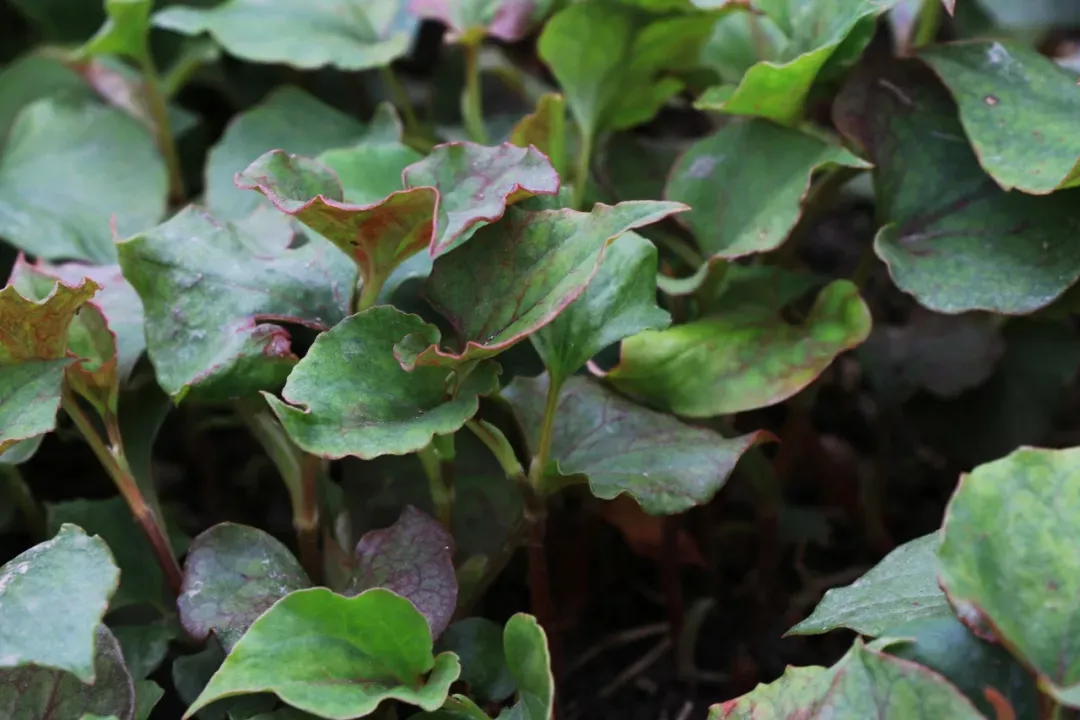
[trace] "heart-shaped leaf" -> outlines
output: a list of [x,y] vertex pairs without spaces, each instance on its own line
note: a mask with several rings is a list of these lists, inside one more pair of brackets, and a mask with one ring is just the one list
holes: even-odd
[[775,250],[785,241],[799,219],[814,172],[839,166],[866,168],[870,166],[840,147],[829,144],[816,137],[760,119],[746,119],[727,123],[714,134],[694,143],[672,169],[665,192],[665,198],[686,203],[693,209],[680,218],[693,232],[701,248],[711,256],[729,258]]
[[[90,636],[93,640],[93,646],[89,648],[93,661],[92,683],[85,683],[73,674],[43,667],[29,667],[14,669],[0,669],[0,716],[14,720],[57,720],[98,716],[120,720],[134,720],[136,700],[132,679],[126,668],[119,643],[104,625],[91,626]],[[23,622],[36,629],[40,644],[41,619],[28,617]],[[56,642],[63,644],[68,638],[57,637]],[[0,569],[0,584],[4,572]]]
[[302,69],[313,69],[330,65],[348,72],[380,67],[405,54],[409,48],[414,22],[396,8],[397,0],[373,0],[362,4],[349,0],[326,0],[317,4],[301,0],[279,0],[269,13],[261,0],[227,0],[215,7],[203,8],[174,5],[155,14],[153,21],[155,26],[188,35],[208,33],[232,55],[252,62],[285,64]]
[[160,226],[120,243],[120,263],[125,276],[139,295],[145,308],[147,349],[161,386],[176,399],[195,386],[204,398],[230,398],[279,385],[296,362],[286,329],[263,320],[286,321],[321,329],[334,325],[348,312],[355,274],[337,250],[317,237],[297,249],[288,248],[292,234],[269,209],[264,211],[271,222],[267,229],[251,228],[220,221],[191,205]]
[[153,4],[152,0],[105,0],[104,7],[107,17],[105,23],[99,30],[80,50],[80,54],[88,56],[99,55],[119,55],[142,61],[148,58],[149,52],[148,42],[150,26],[150,14]]
[[77,312],[99,289],[93,281],[85,280],[73,288],[58,282],[51,293],[40,302],[25,299],[11,285],[0,290],[0,453],[19,441],[42,435],[53,429],[61,398],[61,391],[65,369],[74,361],[66,355],[69,328]]
[[356,570],[345,595],[355,595],[372,588],[386,588],[407,599],[424,615],[430,625],[432,637],[437,639],[448,626],[456,605],[458,588],[453,561],[454,541],[450,533],[432,518],[410,505],[406,505],[397,521],[390,528],[370,531],[363,536],[356,547]]
[[114,231],[123,237],[155,224],[164,212],[168,180],[165,165],[148,130],[124,112],[85,100],[65,99],[42,99],[25,108],[16,119],[0,157],[0,236],[31,255],[50,260],[75,259],[104,264],[115,262]]
[[553,0],[410,0],[409,10],[418,17],[439,20],[451,29],[448,40],[476,44],[486,35],[508,42],[516,42],[525,37],[529,30],[545,16],[551,7]]
[[583,294],[569,305],[555,320],[529,337],[552,377],[559,382],[573,374],[601,350],[643,330],[664,328],[670,325],[670,315],[656,305],[657,252],[653,244],[633,231],[614,240],[606,252],[599,270]]
[[992,41],[976,41],[939,45],[925,50],[919,55],[940,77],[958,104],[961,121],[983,168],[1005,190],[1016,188],[1026,193],[1045,194],[1080,183],[1080,139],[1073,130],[1075,118],[1080,111],[1080,95],[1077,91],[1077,76],[1025,45]]
[[494,356],[522,340],[551,321],[583,293],[597,271],[608,244],[626,231],[658,221],[686,207],[676,203],[641,201],[610,206],[598,204],[588,213],[566,210],[527,211],[509,208],[501,222],[480,229],[467,244],[436,260],[425,290],[428,300],[450,322],[458,336],[460,351],[444,350],[423,336],[407,337],[394,351],[406,369],[420,365],[455,365]]
[[503,640],[503,629],[489,619],[474,617],[458,621],[449,626],[436,643],[437,651],[451,651],[460,658],[462,669],[460,680],[468,684],[470,693],[483,702],[501,703],[515,691],[515,680],[507,665]]
[[232,523],[220,523],[203,532],[193,542],[185,559],[182,591],[176,602],[182,626],[194,640],[204,641],[212,631],[228,654],[255,620],[277,601],[292,591],[310,587],[311,583],[295,557],[281,542],[259,529]]
[[567,154],[565,121],[566,105],[564,97],[557,93],[546,93],[538,99],[536,110],[519,121],[511,131],[509,142],[520,147],[527,147],[531,145],[546,155],[559,176],[563,175],[566,165]]
[[937,551],[941,541],[940,533],[936,532],[908,542],[894,549],[878,564],[849,586],[830,589],[811,615],[788,631],[788,635],[807,635],[823,633],[840,628],[847,628],[875,638],[910,622],[952,617],[953,613],[937,581],[938,568]]
[[96,536],[90,536],[74,525],[64,525],[52,539],[37,545],[17,556],[0,568],[0,668],[18,668],[31,665],[70,673],[82,683],[95,682],[95,649],[99,625],[118,583],[119,571],[104,541]]
[[461,672],[457,657],[450,653],[433,656],[429,624],[410,602],[385,589],[374,589],[352,598],[343,597],[321,587],[293,592],[277,603],[252,624],[184,716],[185,720],[214,700],[234,695],[270,691],[291,706],[331,720],[346,720],[370,714],[382,700],[393,699],[435,711],[446,699],[449,686]]
[[436,434],[449,434],[459,429],[479,408],[478,396],[496,391],[499,367],[492,363],[481,364],[468,375],[454,394],[448,395],[448,370],[429,366],[406,373],[393,356],[394,343],[412,333],[432,344],[439,342],[439,330],[414,316],[387,306],[377,306],[346,319],[320,336],[290,375],[282,393],[285,403],[267,394],[267,400],[292,439],[306,451],[331,459],[350,455],[362,458],[412,453],[426,446]]
[[551,661],[545,633],[533,616],[517,612],[507,623],[503,635],[504,651],[508,667],[517,687],[517,702],[506,714],[506,720],[548,720],[553,714],[555,685],[551,670]]
[[[567,476],[577,474],[588,476],[591,493],[603,499],[612,499],[623,492],[631,495],[648,512],[654,514],[678,513],[710,500],[726,481],[741,455],[754,444],[768,437],[758,432],[729,440],[710,430],[688,426],[667,415],[636,405],[583,376],[568,379],[559,396],[550,457],[558,464],[551,471]],[[549,380],[546,375],[534,379],[516,378],[503,392],[523,426],[532,448],[536,449],[543,416]]]
[[994,634],[1039,677],[1039,684],[1068,705],[1080,705],[1080,644],[1072,630],[1075,591],[1080,590],[1080,555],[1073,517],[1080,514],[1080,449],[1052,450],[1021,448],[1004,458],[975,468],[970,474],[963,476],[945,514],[943,541],[939,551],[941,583],[958,614],[966,622],[989,623]]
[[641,396],[682,416],[708,417],[766,407],[791,397],[812,382],[840,353],[861,344],[869,335],[871,320],[869,311],[852,282],[838,279],[822,290],[802,324],[789,325],[772,306],[740,306],[737,312],[726,312],[661,331],[646,331],[623,341],[620,362],[606,377],[618,388]]
[[967,698],[939,674],[913,662],[901,659],[856,641],[850,651],[832,668],[812,667],[789,667],[780,679],[768,685],[760,685],[748,694],[712,707],[709,716],[710,720],[758,720],[766,718],[827,717],[837,720],[903,720],[941,718],[960,720],[984,720],[982,716]]
[[981,310],[1010,314],[1026,314],[1047,306],[1080,277],[1080,245],[1071,241],[1071,229],[1076,226],[1079,190],[1062,191],[1043,198],[1002,190],[984,173],[966,140],[952,100],[931,73],[915,61],[894,64],[886,75],[856,74],[837,98],[833,117],[842,131],[864,148],[875,167],[873,173],[882,228],[875,239],[875,252],[885,261],[896,284],[929,309],[945,313]]

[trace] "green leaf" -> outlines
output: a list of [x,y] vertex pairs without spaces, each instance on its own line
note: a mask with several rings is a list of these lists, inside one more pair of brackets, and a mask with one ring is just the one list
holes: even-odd
[[354,145],[364,137],[365,129],[360,122],[293,86],[287,85],[274,90],[258,105],[232,119],[221,138],[208,154],[205,171],[206,202],[213,215],[224,220],[235,220],[247,216],[260,205],[259,195],[236,188],[234,177],[267,151],[277,149],[302,155],[313,156],[330,149]]
[[773,307],[744,307],[661,331],[646,331],[623,341],[620,362],[606,377],[618,389],[640,395],[677,414],[693,417],[708,417],[775,405],[800,391],[824,371],[837,355],[860,344],[869,336],[871,315],[853,283],[840,279],[823,288],[802,324],[790,326]]
[[849,586],[830,589],[811,615],[788,631],[787,635],[810,635],[823,633],[840,628],[847,628],[871,637],[894,633],[895,629],[910,622],[952,617],[952,610],[937,581],[938,568],[937,551],[941,541],[940,533],[936,532],[908,542],[894,549],[878,564]]
[[[171,670],[172,681],[182,702],[186,705],[193,703],[222,664],[226,655],[215,638],[210,638],[202,650],[194,654],[178,656],[174,661]],[[233,720],[237,718],[248,718],[271,711],[278,703],[277,698],[269,693],[259,693],[226,698],[212,703],[195,714],[199,720]]]
[[984,310],[1008,314],[1027,314],[1048,305],[1080,277],[1080,246],[1070,240],[1077,219],[1076,206],[1080,191],[1062,191],[1043,198],[1002,190],[982,170],[967,142],[951,99],[930,72],[914,61],[894,64],[886,76],[856,75],[840,94],[833,112],[839,129],[864,147],[875,168],[873,172],[878,201],[877,214],[883,226],[875,239],[875,252],[885,261],[897,286],[927,308],[944,313]]
[[0,144],[4,141],[18,114],[24,107],[40,99],[57,96],[64,96],[87,101],[94,97],[93,91],[76,72],[58,59],[34,54],[27,54],[5,66],[0,73]]
[[173,6],[156,13],[153,20],[155,26],[188,35],[208,33],[229,53],[244,60],[261,63],[279,63],[306,70],[329,66],[348,71],[371,69],[386,65],[409,51],[413,24],[398,16],[396,0],[375,0],[361,4],[351,0],[330,0],[313,4],[304,0],[285,0],[276,4],[270,13],[261,0],[227,0],[212,8]]
[[[731,12],[725,13],[714,23],[711,36],[702,47],[700,56],[702,64],[715,70],[731,92],[750,68],[760,61],[774,61],[780,58],[788,39],[773,20],[767,15],[755,12],[748,8],[736,8]],[[715,95],[717,88],[711,88],[705,95]],[[703,104],[707,102],[704,96],[698,100]]]
[[961,121],[982,167],[1005,190],[1016,188],[1026,193],[1047,194],[1059,188],[1080,185],[1080,139],[1073,131],[1075,117],[1080,113],[1080,99],[1076,90],[1077,76],[1032,49],[1020,44],[991,41],[977,41],[939,45],[918,54],[941,78],[958,104]]
[[387,196],[401,189],[402,173],[406,167],[423,159],[421,154],[398,141],[382,142],[370,142],[366,140],[352,147],[329,150],[320,154],[316,159],[335,173],[340,181],[344,201],[353,205],[369,205],[378,203]]
[[[591,493],[603,499],[612,499],[623,493],[629,494],[650,514],[672,514],[709,501],[724,484],[742,453],[768,436],[756,432],[728,440],[714,431],[686,425],[667,415],[636,405],[583,376],[567,380],[559,396],[550,457],[558,464],[547,472],[564,476],[583,475],[588,477]],[[549,379],[545,374],[537,378],[516,378],[503,392],[525,430],[531,447],[535,452],[542,423]]]
[[555,688],[551,670],[551,662],[545,633],[533,616],[518,612],[508,621],[504,630],[504,650],[508,666],[517,686],[517,703],[507,712],[499,716],[505,720],[548,720],[553,714]]
[[1075,592],[1080,581],[1080,561],[1071,518],[1080,510],[1080,449],[1052,450],[1021,448],[1004,458],[975,468],[970,474],[963,476],[945,514],[944,538],[939,551],[941,583],[959,616],[967,622],[989,622],[995,635],[1039,677],[1040,686],[1070,706],[1080,700],[1080,646],[1072,629]]
[[445,350],[420,335],[406,338],[394,351],[405,368],[421,365],[454,365],[490,357],[504,351],[555,319],[569,304],[581,296],[599,268],[607,246],[620,235],[632,229],[658,221],[686,207],[676,203],[641,201],[610,206],[597,204],[590,213],[562,210],[526,211],[509,208],[501,222],[480,229],[467,244],[436,260],[425,290],[426,297],[457,331],[459,350]]
[[532,146],[546,155],[559,176],[563,175],[566,165],[567,154],[565,121],[566,105],[563,95],[556,93],[546,93],[538,99],[536,110],[519,121],[511,131],[509,142],[520,147]]
[[139,61],[149,58],[149,46],[150,14],[153,4],[152,0],[105,0],[104,7],[108,17],[100,30],[80,49],[79,54],[89,56],[106,54],[123,56]]
[[866,169],[869,165],[838,146],[831,145],[816,137],[759,119],[729,121],[717,132],[694,143],[673,167],[665,192],[665,198],[686,203],[693,209],[680,219],[690,228],[702,250],[712,257],[733,258],[774,250],[784,243],[800,218],[814,172],[841,166]]
[[515,691],[515,681],[507,664],[503,643],[503,629],[489,619],[474,617],[458,621],[450,625],[436,643],[436,650],[452,652],[460,658],[462,669],[460,679],[469,686],[470,693],[485,703],[501,703]]
[[997,717],[994,707],[987,701],[985,690],[992,688],[1008,701],[1018,718],[1038,717],[1038,693],[1031,674],[1003,647],[980,639],[950,613],[946,616],[919,620],[890,629],[890,635],[905,639],[888,646],[889,653],[918,663],[943,675],[971,700],[987,718]]
[[385,588],[409,600],[429,623],[432,637],[437,639],[446,629],[456,607],[458,588],[453,561],[454,541],[450,533],[432,518],[410,505],[406,505],[397,521],[388,528],[368,532],[360,540],[355,550],[356,570],[345,595],[356,595],[373,588]]
[[311,582],[294,556],[281,542],[259,529],[232,523],[220,523],[201,533],[193,542],[185,559],[182,589],[177,604],[180,620],[188,635],[198,641],[204,641],[213,631],[226,652],[230,652],[243,634],[260,615],[281,598],[293,591],[310,587]]
[[564,91],[571,110],[587,143],[602,131],[628,128],[648,121],[673,96],[683,89],[683,82],[667,73],[696,66],[699,48],[711,30],[711,24],[700,15],[657,18],[624,5],[601,2],[573,4],[558,13],[546,23],[538,42],[538,54],[549,67]]
[[793,125],[800,119],[811,87],[828,63],[857,58],[871,38],[875,18],[895,4],[896,0],[768,0],[759,6],[786,38],[775,57],[757,62],[746,71],[736,89],[725,97],[713,99],[702,97],[696,106],[703,109],[718,110],[731,114],[757,116],[771,119],[783,124]]
[[529,337],[552,377],[559,382],[573,374],[601,350],[643,330],[667,328],[671,321],[667,312],[656,306],[657,251],[651,242],[631,231],[613,241],[606,252],[599,270],[582,295],[563,310],[555,320]]
[[170,641],[179,637],[180,633],[173,617],[169,616],[139,625],[121,625],[110,628],[122,648],[125,664],[133,679],[138,682],[155,672],[165,659]]
[[450,27],[449,40],[474,44],[487,35],[506,42],[515,42],[524,38],[533,26],[539,23],[547,14],[554,0],[412,0],[409,4],[409,11],[419,17],[438,20]]
[[89,683],[95,680],[95,646],[97,629],[118,583],[119,573],[107,546],[101,538],[89,536],[78,527],[65,524],[52,539],[28,549],[0,568],[0,668],[16,668],[32,665],[71,673],[82,682]]
[[423,616],[406,600],[385,589],[374,589],[352,598],[336,595],[323,587],[292,592],[255,621],[185,715],[185,719],[215,699],[254,692],[272,692],[289,705],[331,720],[357,718],[371,713],[383,700],[394,699],[429,710],[436,710],[446,698],[449,686],[461,671],[456,656],[446,652],[434,657],[429,626]]
[[[453,695],[448,698],[442,707],[433,712],[423,712],[412,716],[412,720],[490,720],[489,716],[469,698],[463,695]],[[499,718],[503,718],[502,713]]]
[[193,387],[205,398],[229,398],[279,386],[295,363],[287,330],[266,320],[291,322],[319,329],[332,326],[347,314],[354,281],[353,270],[336,249],[316,237],[300,248],[289,248],[293,233],[268,209],[262,211],[273,224],[262,228],[220,221],[191,205],[160,226],[120,243],[120,263],[125,276],[139,295],[145,308],[147,349],[162,388],[177,398]]
[[53,429],[61,398],[61,391],[65,369],[74,361],[66,355],[68,330],[79,308],[87,302],[99,288],[93,281],[85,280],[77,286],[70,287],[61,283],[41,302],[26,299],[10,286],[0,289],[0,453],[19,441],[45,434]]
[[148,720],[155,707],[164,695],[164,689],[152,680],[138,680],[134,682],[135,700],[135,709],[133,720]]
[[362,458],[414,452],[426,446],[435,434],[449,434],[459,429],[479,409],[478,395],[492,393],[497,387],[498,366],[490,363],[477,366],[453,395],[448,395],[448,370],[428,366],[406,373],[394,357],[393,345],[408,334],[422,336],[428,344],[438,343],[439,331],[419,318],[386,306],[378,306],[349,317],[317,338],[307,354],[290,375],[282,393],[285,403],[267,394],[267,401],[293,440],[305,451],[333,459],[350,455]]
[[113,239],[113,222],[118,235],[125,236],[155,224],[165,211],[167,183],[166,167],[149,132],[138,121],[118,110],[87,101],[68,99],[42,99],[25,108],[16,119],[0,158],[0,236],[27,253],[49,260],[76,259],[104,265],[115,261],[116,255]]
[[789,667],[780,679],[768,685],[760,685],[748,694],[711,707],[709,720],[779,720],[798,717],[826,717],[836,720],[935,720],[942,718],[953,720],[984,720],[982,716],[965,696],[939,674],[908,660],[904,660],[863,644],[858,639],[850,651],[832,668],[813,667]]
[[[54,531],[69,524],[81,527],[88,532],[98,535],[107,543],[121,571],[120,584],[110,605],[112,610],[145,602],[165,612],[171,603],[167,601],[165,580],[153,549],[124,499],[118,496],[103,500],[75,500],[46,505],[50,530]],[[173,538],[174,545],[182,547],[186,538],[181,535]]]
[[[93,715],[116,718],[120,720],[134,720],[136,700],[132,680],[125,667],[119,644],[104,625],[91,626],[89,635],[94,644],[87,648],[91,655],[93,669],[90,675],[91,682],[82,682],[76,675],[44,667],[30,667],[0,670],[0,717],[16,720],[63,720]],[[23,621],[37,631],[38,644],[42,643],[41,630],[46,627],[54,630],[54,626],[43,625],[44,619],[36,615]],[[58,635],[54,641],[61,646],[71,639]],[[0,586],[4,572],[0,569]],[[6,599],[0,590],[0,598]],[[2,646],[5,653],[8,646]]]

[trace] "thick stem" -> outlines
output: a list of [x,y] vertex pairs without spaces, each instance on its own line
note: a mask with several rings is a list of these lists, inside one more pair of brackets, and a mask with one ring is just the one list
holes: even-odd
[[581,145],[578,150],[577,162],[572,191],[572,209],[582,210],[590,175],[591,161],[594,139],[594,133],[592,129],[582,128],[580,133]]
[[355,300],[353,309],[354,313],[362,312],[374,306],[377,302],[380,293],[387,278],[373,273],[370,277],[363,278],[360,285],[359,291],[355,296]]
[[433,444],[429,444],[418,452],[418,456],[429,482],[429,489],[437,520],[448,530],[452,527],[454,492],[452,484],[452,478],[447,478],[444,472],[445,465],[442,461]]
[[294,527],[297,533],[300,561],[314,584],[321,584],[323,575],[322,558],[319,545],[319,502],[318,497],[319,481],[322,471],[322,459],[314,455],[303,453],[301,461],[301,502],[294,512]]
[[77,399],[70,390],[65,389],[62,399],[62,406],[90,447],[128,505],[148,540],[165,576],[166,582],[174,595],[180,595],[182,583],[182,573],[161,523],[143,496],[134,477],[129,470],[116,423],[108,422],[106,427],[110,437],[111,447],[107,447],[97,430],[78,404]]
[[421,128],[413,106],[404,87],[393,70],[389,65],[383,65],[380,70],[383,80],[393,99],[394,104],[400,109],[405,123],[406,134],[415,136],[421,134]]
[[482,144],[488,144],[488,139],[483,122],[482,93],[479,60],[479,41],[465,43],[464,47],[466,63],[466,85],[462,101],[462,112],[466,130],[473,141]]
[[143,77],[144,96],[155,123],[158,145],[168,168],[170,187],[170,198],[173,204],[177,206],[184,204],[186,197],[181,169],[168,115],[167,101],[162,89],[156,68],[149,52],[145,52],[139,60]]
[[943,7],[941,2],[923,2],[918,15],[911,45],[913,49],[921,48],[932,43],[936,37],[940,28],[943,15]]
[[47,533],[46,520],[40,506],[34,498],[21,473],[16,465],[0,464],[0,482],[6,489],[6,493],[22,516],[24,524],[31,536],[36,540],[44,539]]

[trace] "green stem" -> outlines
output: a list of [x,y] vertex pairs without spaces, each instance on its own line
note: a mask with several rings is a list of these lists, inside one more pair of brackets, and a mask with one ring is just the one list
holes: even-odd
[[393,70],[389,65],[383,65],[380,70],[383,80],[393,99],[394,104],[399,108],[402,113],[408,135],[416,136],[421,134],[421,127],[413,106],[404,87]]
[[172,98],[183,88],[194,74],[205,64],[216,60],[220,54],[217,46],[207,38],[188,43],[179,57],[166,72],[161,75],[160,80],[161,91],[166,98]]
[[924,47],[932,43],[936,37],[941,24],[943,9],[941,2],[927,0],[923,2],[916,21],[916,27],[912,39],[912,48],[916,49]]
[[0,481],[6,488],[6,493],[11,499],[23,518],[24,524],[31,536],[36,540],[44,539],[47,533],[46,520],[40,506],[36,501],[17,466],[4,464],[0,464]]
[[73,392],[65,387],[62,397],[62,407],[84,438],[128,505],[149,542],[165,576],[166,581],[174,595],[180,595],[182,583],[182,574],[162,524],[144,497],[129,469],[116,422],[107,419],[106,428],[110,438],[108,447],[91,421],[82,410]]
[[429,482],[429,488],[437,520],[448,530],[452,527],[454,496],[454,491],[451,480],[444,472],[444,467],[449,464],[443,463],[433,444],[429,444],[417,453]]
[[549,381],[544,411],[536,453],[530,466],[529,483],[539,495],[543,496],[545,473],[550,457],[551,446],[553,441],[555,417],[562,384],[562,380],[551,377]]
[[466,64],[466,85],[462,101],[462,112],[466,130],[473,141],[482,144],[487,144],[488,140],[483,121],[481,80],[479,62],[479,42],[471,42],[464,45]]
[[148,50],[139,59],[140,68],[142,73],[145,99],[154,121],[158,145],[168,168],[170,187],[170,198],[173,204],[177,206],[184,204],[186,197],[181,169],[168,115],[167,103],[155,65]]
[[572,192],[572,209],[582,210],[590,175],[591,163],[591,157],[593,150],[594,139],[592,130],[582,128],[580,133],[581,139],[581,145],[578,150],[577,162]]
[[371,277],[362,279],[359,291],[356,295],[353,309],[355,313],[362,312],[376,305],[380,293],[386,281],[387,277],[378,275],[373,272]]

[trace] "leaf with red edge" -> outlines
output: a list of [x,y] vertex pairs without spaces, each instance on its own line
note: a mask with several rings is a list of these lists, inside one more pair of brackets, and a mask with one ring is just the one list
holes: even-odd
[[397,521],[388,528],[368,532],[360,539],[355,552],[357,569],[345,594],[351,596],[376,587],[386,588],[409,600],[429,622],[433,639],[437,639],[448,626],[456,605],[458,588],[453,561],[454,543],[451,534],[434,519],[410,505],[406,505]]
[[789,667],[780,679],[768,685],[760,685],[749,693],[710,708],[709,720],[794,720],[798,718],[829,718],[833,720],[937,720],[942,717],[951,720],[983,720],[983,716],[959,690],[936,672],[910,661],[885,653],[877,643],[871,648],[858,639],[847,654],[832,667]]
[[544,18],[553,4],[552,0],[410,0],[409,11],[419,17],[441,21],[451,29],[447,39],[475,44],[486,35],[508,42],[516,42],[525,37],[532,28]]
[[85,280],[77,286],[68,286],[60,283],[40,302],[25,298],[11,285],[0,290],[0,453],[19,441],[47,433],[53,429],[60,402],[64,371],[75,360],[67,356],[68,330],[77,312],[100,287],[91,280]]
[[259,211],[244,225],[219,221],[201,209],[187,207],[165,223],[119,244],[120,265],[145,307],[147,349],[162,388],[176,398],[195,387],[204,398],[231,398],[280,385],[296,362],[287,330],[268,321],[277,320],[325,330],[347,315],[356,273],[337,250],[316,236],[299,248],[289,248],[293,232],[271,208]]
[[[555,478],[579,474],[588,477],[591,492],[601,499],[612,499],[623,493],[631,495],[650,514],[674,514],[709,501],[724,484],[743,453],[758,442],[771,438],[767,433],[753,433],[729,439],[713,431],[686,425],[670,416],[636,405],[585,377],[572,377],[565,383],[559,396],[551,452],[552,465],[546,471]],[[547,374],[534,378],[517,378],[502,392],[525,429],[531,448],[536,451],[549,383]]]
[[631,201],[611,206],[597,204],[589,214],[568,209],[532,211],[510,208],[499,223],[479,229],[468,244],[436,260],[424,290],[429,301],[450,322],[458,336],[459,350],[446,350],[418,335],[407,337],[395,347],[395,354],[406,370],[419,365],[454,365],[495,356],[551,322],[572,302],[583,293],[598,270],[608,244],[622,234],[689,208],[676,202]]
[[428,157],[404,170],[403,179],[406,188],[434,187],[439,195],[430,249],[431,257],[436,258],[465,243],[476,229],[501,218],[507,206],[536,195],[557,195],[560,187],[559,177],[547,158],[535,148],[523,148],[510,144],[490,147],[464,142],[438,145]]

